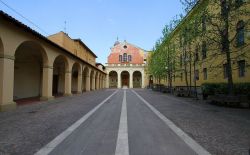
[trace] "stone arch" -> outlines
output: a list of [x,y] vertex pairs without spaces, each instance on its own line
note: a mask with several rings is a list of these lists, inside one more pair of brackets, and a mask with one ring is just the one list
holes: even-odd
[[84,67],[82,74],[82,91],[87,91],[88,82],[90,81],[86,80],[90,78],[89,75],[90,77],[90,71],[89,67],[85,66],[87,67]]
[[82,78],[80,77],[81,71],[81,65],[77,62],[75,62],[72,67],[71,76],[72,76],[71,79],[71,92],[74,94],[79,93],[78,90],[79,92],[78,88],[79,78]]
[[53,77],[52,92],[54,96],[60,96],[65,94],[66,92],[65,85],[66,87],[66,73],[69,72],[69,63],[66,57],[62,55],[58,55],[54,60],[53,65]]
[[115,71],[110,71],[108,75],[109,77],[109,88],[118,88],[118,73]]
[[142,73],[139,71],[134,71],[133,74],[133,88],[142,88]]
[[124,87],[128,87],[129,89],[130,85],[129,83],[130,79],[130,73],[129,72],[125,70],[126,71],[122,71],[121,74],[121,86]]
[[34,98],[38,99],[42,96],[43,66],[47,66],[48,64],[48,57],[46,52],[42,45],[34,41],[25,41],[20,44],[15,51],[14,72],[14,92],[13,94],[15,102],[17,100],[28,98]]

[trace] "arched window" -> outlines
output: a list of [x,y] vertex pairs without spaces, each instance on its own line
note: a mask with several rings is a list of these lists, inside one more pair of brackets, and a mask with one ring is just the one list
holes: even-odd
[[132,56],[130,55],[128,55],[128,61],[131,62],[132,60]]
[[127,53],[124,53],[123,56],[123,62],[127,62]]
[[119,62],[122,62],[122,55],[119,55]]
[[241,46],[244,45],[245,41],[244,40],[244,30],[245,26],[244,21],[243,22],[242,20],[238,22],[237,25],[236,32],[237,30],[236,38],[236,42],[237,46]]

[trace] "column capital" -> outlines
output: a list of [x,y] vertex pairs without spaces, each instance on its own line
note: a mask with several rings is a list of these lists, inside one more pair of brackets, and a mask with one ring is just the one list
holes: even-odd
[[15,60],[15,56],[8,55],[6,54],[0,53],[0,58],[9,59],[11,60]]
[[53,66],[45,65],[44,64],[43,68],[53,69]]

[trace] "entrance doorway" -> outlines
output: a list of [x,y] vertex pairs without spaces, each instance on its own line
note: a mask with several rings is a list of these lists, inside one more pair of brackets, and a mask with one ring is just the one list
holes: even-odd
[[128,87],[129,89],[129,72],[127,71],[123,71],[121,74],[121,86],[124,87]]

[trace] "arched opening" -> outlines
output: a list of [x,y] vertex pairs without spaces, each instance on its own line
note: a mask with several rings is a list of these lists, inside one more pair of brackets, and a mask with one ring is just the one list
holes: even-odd
[[99,82],[100,84],[99,88],[102,89],[103,88],[102,84],[103,86],[103,75],[101,75],[99,80],[101,81]]
[[142,88],[142,75],[140,71],[135,71],[133,74],[133,88]]
[[0,36],[0,53],[4,53],[4,49],[3,44]]
[[83,92],[87,91],[87,76],[89,76],[89,71],[88,67],[85,67],[82,74],[82,90]]
[[151,74],[148,79],[149,79],[149,88],[152,88],[153,86],[153,76]]
[[40,44],[37,43],[32,41],[26,41],[19,45],[15,52],[14,71],[14,92],[13,96],[14,100],[18,103],[23,103],[24,100],[26,104],[26,99],[30,99],[27,101],[35,100],[39,100],[42,94],[42,84],[43,70],[43,66],[47,66],[48,59],[47,55],[45,51]]
[[94,82],[94,70],[92,70],[90,74],[90,90],[94,90],[93,84]]
[[128,71],[125,71],[121,72],[121,86],[124,87],[128,87],[129,89],[129,72]]
[[65,94],[65,74],[67,70],[68,72],[68,63],[65,57],[61,55],[59,56],[54,60],[53,67],[53,81],[52,90],[53,96],[61,96]]
[[116,71],[113,71],[109,72],[109,88],[118,88],[118,75]]
[[72,68],[72,76],[71,81],[72,79],[71,85],[72,83],[71,87],[71,91],[74,95],[75,94],[78,92],[78,78],[80,78],[79,75],[81,71],[80,70],[81,68],[79,63],[74,63],[73,67]]
[[95,90],[98,90],[99,86],[99,74],[100,73],[96,72],[95,79]]

